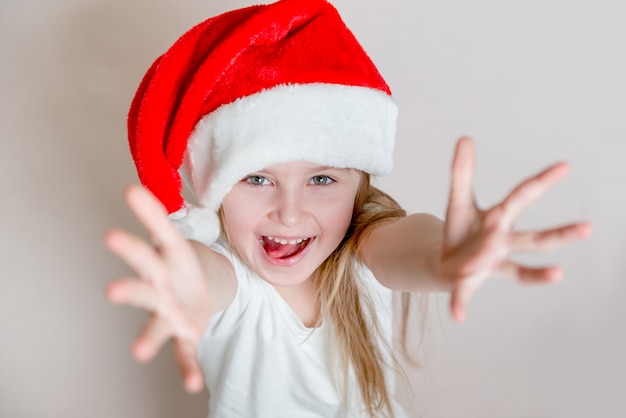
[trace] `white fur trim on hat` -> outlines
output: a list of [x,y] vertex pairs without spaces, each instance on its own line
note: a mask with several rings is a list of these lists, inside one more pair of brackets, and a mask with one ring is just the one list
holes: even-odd
[[[275,164],[293,161],[307,161],[322,165],[340,168],[355,168],[377,176],[387,174],[392,170],[397,113],[397,106],[391,96],[379,90],[364,87],[317,83],[297,85],[283,85],[242,98],[223,106],[201,119],[188,141],[187,152],[180,170],[181,176],[199,205],[210,212],[217,213],[224,197],[236,183],[249,174]],[[204,228],[203,237],[189,237],[212,245],[219,234],[219,223],[209,226],[211,233]],[[186,216],[176,222],[184,224]],[[208,221],[215,223],[217,218],[213,217]]]

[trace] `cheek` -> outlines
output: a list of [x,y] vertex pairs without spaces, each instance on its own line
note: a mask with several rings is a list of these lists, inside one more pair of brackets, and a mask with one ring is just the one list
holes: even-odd
[[325,205],[323,209],[324,214],[325,226],[328,231],[333,233],[340,242],[344,237],[351,223],[353,211],[353,201],[347,201],[343,202],[339,202],[333,205]]
[[338,218],[338,222],[340,222],[342,226],[346,229],[348,228],[351,222],[353,213],[354,211],[354,205],[352,201],[351,201],[342,206],[340,213],[342,214]]
[[249,231],[254,223],[255,211],[251,208],[255,207],[236,195],[229,195],[223,200],[222,209],[224,222],[224,226],[227,230],[229,236],[233,243],[247,231]]

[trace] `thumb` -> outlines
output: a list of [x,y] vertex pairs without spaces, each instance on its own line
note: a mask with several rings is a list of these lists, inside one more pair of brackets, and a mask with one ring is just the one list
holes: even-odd
[[183,379],[185,389],[190,393],[198,393],[204,388],[204,376],[197,358],[196,353],[195,345],[187,340],[182,340],[177,338],[174,342],[176,355],[176,362]]
[[473,288],[465,283],[456,284],[451,294],[450,307],[452,316],[455,321],[460,322],[465,322],[467,315],[467,306],[474,292]]

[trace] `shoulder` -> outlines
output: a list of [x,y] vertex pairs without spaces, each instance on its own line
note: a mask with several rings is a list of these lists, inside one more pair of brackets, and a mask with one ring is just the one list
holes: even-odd
[[191,244],[195,251],[208,287],[211,295],[212,312],[215,313],[220,311],[227,307],[233,300],[237,292],[237,279],[235,267],[232,261],[232,257],[228,257],[224,247],[216,244],[210,247],[196,241],[190,241]]
[[357,279],[362,290],[364,292],[363,296],[366,296],[374,305],[377,309],[382,307],[386,308],[391,300],[394,293],[394,290],[387,287],[382,284],[366,264],[358,262],[356,270],[357,274]]

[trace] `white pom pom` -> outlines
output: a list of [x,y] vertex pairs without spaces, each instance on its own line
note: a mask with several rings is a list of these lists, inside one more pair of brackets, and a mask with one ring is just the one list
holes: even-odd
[[217,213],[206,208],[193,206],[187,206],[169,215],[170,219],[185,238],[197,241],[209,246],[216,241],[220,234],[220,225]]

